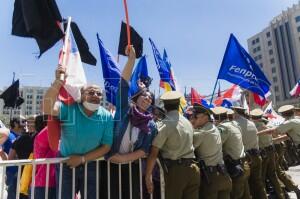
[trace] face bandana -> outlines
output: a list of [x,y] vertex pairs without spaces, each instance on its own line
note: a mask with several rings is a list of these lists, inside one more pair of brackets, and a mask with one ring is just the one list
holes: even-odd
[[90,103],[86,101],[84,101],[83,104],[84,107],[90,111],[94,111],[98,110],[98,109],[100,106],[100,104],[96,104]]

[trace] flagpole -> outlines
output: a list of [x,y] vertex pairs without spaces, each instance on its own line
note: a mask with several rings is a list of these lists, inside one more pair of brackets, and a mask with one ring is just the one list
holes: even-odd
[[160,87],[159,85],[158,95],[160,96]]
[[212,96],[210,102],[210,106],[212,103],[213,99],[217,85],[218,81],[218,79],[216,79],[216,80],[213,91]]
[[[63,48],[62,61],[61,65],[64,67],[65,67],[66,61],[67,56],[66,55],[68,48],[68,43],[69,45],[68,38],[69,40],[70,31],[71,17],[68,17],[67,27],[66,30],[65,35]],[[60,80],[63,81],[64,81],[64,74],[60,74]]]
[[[252,95],[252,99],[253,97],[253,93],[249,91],[248,92],[248,102],[249,100],[248,106],[249,110],[249,114],[250,116],[251,106],[253,103],[251,101],[251,93]],[[246,102],[247,102],[247,101],[246,100]],[[262,109],[262,106],[261,107]]]
[[130,28],[129,19],[128,10],[127,3],[127,2],[128,1],[124,0],[123,1],[125,12],[126,22],[127,32],[128,46],[128,48],[131,44]]
[[[14,108],[10,107],[10,122],[12,119],[12,109]],[[13,72],[13,76],[12,85],[15,81],[15,72]],[[15,102],[15,104],[16,104],[16,103]]]

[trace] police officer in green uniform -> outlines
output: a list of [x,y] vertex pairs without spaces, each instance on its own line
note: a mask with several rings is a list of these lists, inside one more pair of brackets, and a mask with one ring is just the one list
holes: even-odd
[[278,111],[286,120],[275,129],[280,133],[285,133],[289,135],[297,147],[300,145],[300,119],[295,117],[294,114],[294,106],[292,105],[284,105],[278,109]]
[[281,187],[279,178],[278,177],[276,173],[275,160],[275,149],[273,145],[273,141],[272,140],[273,138],[271,134],[263,134],[259,135],[259,132],[268,129],[268,128],[263,120],[263,111],[260,109],[255,109],[250,112],[250,116],[256,127],[258,131],[259,144],[259,148],[261,153],[262,159],[262,181],[264,185],[264,187],[266,187],[265,182],[266,178],[269,179],[273,186],[277,197],[279,199],[285,199],[284,193]]
[[[285,119],[285,121],[277,127],[276,126],[276,131],[281,134],[285,134],[285,133],[292,139],[296,146],[299,146],[300,142],[300,119],[294,117],[294,106],[290,105],[284,105],[279,108],[278,111]],[[293,191],[296,193],[298,198],[300,198],[300,191],[297,186],[292,180],[282,169],[283,168],[278,168],[278,175],[280,179],[285,185],[288,190]]]
[[281,142],[287,139],[289,139],[289,137],[285,135],[286,136],[281,136],[274,138],[273,137],[273,142],[275,145],[276,150],[275,157],[275,165],[276,173],[282,184],[281,187],[285,187],[287,191],[294,191],[299,199],[300,199],[300,192],[298,188],[298,186],[292,179],[284,170],[280,161],[283,161],[284,157],[284,150],[286,150],[282,147],[284,147]]
[[248,164],[245,158],[244,146],[242,140],[242,136],[241,131],[236,122],[228,120],[227,109],[223,107],[217,107],[212,109],[213,114],[221,134],[223,154],[226,167],[232,179],[232,190],[230,194],[232,199],[251,199],[251,195],[249,190],[248,179],[250,175],[250,169]]
[[147,189],[149,193],[153,193],[153,184],[151,178],[152,172],[157,158],[160,153],[167,170],[164,174],[165,182],[165,199],[199,199],[200,175],[199,169],[194,160],[195,159],[193,143],[193,127],[189,121],[179,113],[179,107],[181,94],[176,91],[170,91],[163,94],[160,99],[164,102],[164,108],[166,111],[166,116],[158,125],[158,133],[153,141],[151,151],[147,160],[146,175],[145,177]]
[[296,118],[300,118],[300,107],[294,107],[294,117]]
[[208,199],[230,199],[230,193],[232,188],[232,184],[231,179],[228,174],[225,167],[223,159],[222,146],[222,142],[220,133],[218,129],[212,122],[211,115],[211,111],[207,108],[201,105],[194,105],[193,107],[192,116],[189,117],[192,124],[194,128],[194,139],[193,141],[195,149],[195,153],[200,166],[202,176],[201,183],[199,198]]
[[262,159],[260,155],[258,140],[257,132],[258,132],[256,127],[254,123],[246,118],[245,109],[241,107],[232,107],[235,112],[235,121],[237,122],[241,129],[243,142],[248,159],[249,157],[250,165],[250,173],[249,182],[250,190],[251,194],[254,199],[267,199],[267,195],[264,184],[262,180]]

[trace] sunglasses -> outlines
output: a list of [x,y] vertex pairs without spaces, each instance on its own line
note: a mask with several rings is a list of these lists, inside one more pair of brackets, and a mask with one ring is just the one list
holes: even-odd
[[90,96],[94,96],[95,95],[99,97],[103,95],[102,94],[100,91],[87,91],[87,94]]

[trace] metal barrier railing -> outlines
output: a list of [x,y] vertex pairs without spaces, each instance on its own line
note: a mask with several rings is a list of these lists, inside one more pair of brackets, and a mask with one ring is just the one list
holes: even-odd
[[[58,199],[62,199],[62,184],[63,162],[68,158],[46,158],[48,159],[18,160],[14,160],[0,161],[0,169],[2,169],[3,173],[0,180],[0,198],[4,199],[5,187],[5,175],[7,167],[16,166],[18,167],[17,183],[16,192],[16,199],[19,199],[20,193],[20,186],[21,170],[22,166],[28,165],[32,165],[32,170],[30,192],[31,190],[30,198],[34,199],[35,187],[35,183],[36,165],[46,165],[46,177],[45,194],[45,198],[48,198],[49,190],[49,179],[50,165],[59,164],[59,173],[58,186]],[[159,168],[160,178],[160,198],[163,199],[165,198],[165,188],[164,176],[162,167],[160,162],[157,158],[157,164]],[[111,173],[110,162],[107,162],[107,195],[108,199],[111,199]],[[99,176],[99,162],[105,161],[102,157],[101,159],[95,160],[96,164],[96,199],[101,199],[99,195]],[[143,178],[142,159],[139,159],[139,180],[140,198],[143,199],[143,182]],[[127,163],[129,166],[129,187],[130,199],[134,198],[133,197],[132,187],[132,162]],[[83,194],[84,198],[87,198],[87,163],[85,163],[84,168],[84,193],[79,193]],[[122,184],[121,166],[125,164],[118,164],[119,176],[119,199],[122,199]],[[75,199],[75,168],[72,168],[72,198]],[[151,193],[150,198],[153,199],[153,195]]]

